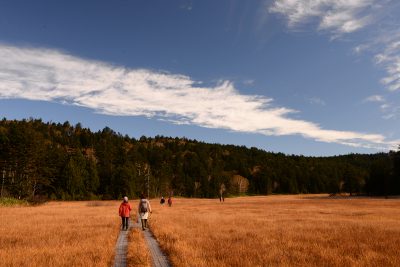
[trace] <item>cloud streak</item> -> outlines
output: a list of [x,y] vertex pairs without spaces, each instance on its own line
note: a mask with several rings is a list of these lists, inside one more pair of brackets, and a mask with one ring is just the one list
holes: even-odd
[[385,98],[381,95],[372,95],[368,97],[363,100],[363,102],[377,102],[379,103],[386,102]]
[[387,74],[381,81],[388,89],[388,90],[392,92],[400,90],[400,29],[389,38],[380,38],[380,44],[385,46],[386,48],[374,57],[376,61],[379,65],[383,65],[386,70]]
[[320,98],[318,97],[312,97],[308,99],[308,102],[311,104],[315,105],[326,106],[326,102]]
[[341,34],[353,32],[358,30],[373,22],[374,17],[370,15],[371,10],[375,10],[380,8],[380,6],[376,4],[377,0],[294,0],[275,0],[268,10],[274,13],[279,13],[283,15],[287,18],[289,27],[294,28],[312,21],[317,21],[319,30],[324,30],[333,32],[340,35]]
[[365,103],[378,103],[379,105],[380,111],[385,115],[382,115],[382,118],[386,120],[395,119],[399,118],[400,114],[400,107],[398,106],[392,101],[387,100],[384,96],[380,95],[372,95],[368,97],[367,97],[362,101]]
[[285,135],[298,135],[318,141],[361,147],[380,149],[390,149],[396,146],[399,140],[388,141],[383,135],[324,129],[317,124],[303,120],[290,118],[290,114],[297,112],[288,108],[275,106],[271,98],[255,95],[244,95],[239,93],[231,82],[223,81],[212,87],[206,87],[187,76],[153,71],[145,69],[131,69],[98,61],[84,59],[51,49],[18,47],[0,44],[0,98],[5,99],[19,98],[33,100],[51,101],[70,104],[89,108],[99,113],[110,115],[129,116],[144,116],[174,123],[196,125],[204,127],[225,129],[238,132],[244,132],[278,136]]
[[[281,14],[287,21],[289,29],[298,29],[302,27],[317,24],[316,30],[328,32],[334,38],[363,30],[366,36],[363,41],[364,43],[359,45],[354,48],[354,52],[358,54],[368,51],[373,53],[375,62],[386,70],[386,76],[381,79],[381,83],[386,87],[389,92],[400,91],[400,18],[398,15],[400,12],[400,3],[396,0],[274,0],[267,10],[271,13]],[[382,100],[374,99],[370,99],[366,101],[382,102]]]

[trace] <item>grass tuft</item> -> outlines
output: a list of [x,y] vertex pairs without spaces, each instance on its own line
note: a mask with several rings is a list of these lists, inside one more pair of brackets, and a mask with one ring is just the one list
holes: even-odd
[[113,203],[105,201],[88,201],[87,204],[88,207],[102,207],[107,206],[114,205]]
[[129,242],[127,257],[127,266],[146,267],[151,267],[152,265],[151,257],[145,240],[142,232],[139,228],[135,228],[130,231],[128,238]]
[[27,206],[28,204],[29,203],[25,200],[21,200],[13,198],[3,197],[4,198],[0,198],[0,206]]

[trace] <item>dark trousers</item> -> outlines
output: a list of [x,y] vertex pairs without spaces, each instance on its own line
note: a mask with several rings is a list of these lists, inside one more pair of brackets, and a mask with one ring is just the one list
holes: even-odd
[[129,217],[121,217],[122,219],[122,228],[124,229],[128,229],[128,225],[129,227],[128,222]]
[[147,223],[147,219],[141,219],[142,225],[142,229],[145,230],[145,228],[148,228]]

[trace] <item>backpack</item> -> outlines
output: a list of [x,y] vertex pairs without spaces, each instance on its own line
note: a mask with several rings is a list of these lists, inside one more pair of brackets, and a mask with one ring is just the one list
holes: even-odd
[[143,199],[142,199],[140,203],[140,212],[142,213],[146,213],[148,210],[148,205],[147,200]]

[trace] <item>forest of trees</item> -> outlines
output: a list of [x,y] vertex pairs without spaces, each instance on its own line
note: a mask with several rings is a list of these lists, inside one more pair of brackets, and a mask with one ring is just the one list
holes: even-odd
[[334,193],[345,192],[353,194],[380,195],[400,195],[400,152],[391,151],[387,153],[369,154],[355,154],[327,157],[310,157],[267,152],[253,147],[202,143],[195,140],[158,136],[154,138],[142,137],[138,140],[115,132],[106,126],[102,131],[92,132],[78,124],[73,126],[68,122],[62,123],[45,123],[38,119],[11,121],[4,118],[0,123],[0,163],[1,195],[22,199],[33,199],[37,198],[71,200],[96,199],[116,199],[126,195],[136,198],[141,192],[148,193],[152,197],[171,194],[189,197],[216,197],[222,191],[229,195],[250,194],[259,194]]

